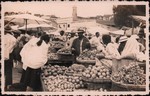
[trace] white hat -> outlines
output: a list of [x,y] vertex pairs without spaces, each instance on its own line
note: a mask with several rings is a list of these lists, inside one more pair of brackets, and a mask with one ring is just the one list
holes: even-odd
[[126,36],[122,36],[121,38],[120,36],[119,43],[129,40],[128,39],[128,37]]

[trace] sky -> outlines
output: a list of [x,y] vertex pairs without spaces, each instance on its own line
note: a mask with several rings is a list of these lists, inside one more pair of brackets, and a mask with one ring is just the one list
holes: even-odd
[[72,7],[75,6],[77,7],[77,15],[82,17],[86,17],[100,15],[109,14],[113,14],[113,13],[112,9],[113,5],[108,3],[101,3],[103,2],[97,3],[87,3],[83,2],[85,3],[73,2],[74,3],[70,2],[66,3],[65,1],[65,3],[61,2],[41,2],[43,3],[35,2],[37,3],[33,2],[6,2],[8,3],[4,3],[3,8],[4,8],[4,12],[10,12],[12,11],[17,12],[21,11],[19,12],[26,12],[26,11],[30,12],[34,14],[36,13],[38,14],[51,15],[55,15],[59,17],[71,17],[72,15]]

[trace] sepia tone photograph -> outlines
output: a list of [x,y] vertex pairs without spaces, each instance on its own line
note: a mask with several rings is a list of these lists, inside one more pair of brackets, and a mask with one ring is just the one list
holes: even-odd
[[54,94],[58,93],[63,94],[102,94],[149,94],[149,57],[148,36],[149,38],[148,22],[149,16],[148,11],[148,2],[122,2],[99,2],[101,3],[92,2],[87,3],[71,2],[66,3],[58,2],[2,2],[2,16],[1,22],[3,22],[1,31],[2,37],[2,61],[1,70],[2,74],[1,83],[2,84],[1,89],[4,94]]

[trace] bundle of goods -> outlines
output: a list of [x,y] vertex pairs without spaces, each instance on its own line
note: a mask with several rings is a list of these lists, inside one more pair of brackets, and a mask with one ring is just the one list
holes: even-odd
[[100,57],[101,54],[101,57],[104,57],[104,54],[100,51],[95,49],[93,50],[84,50],[77,58],[77,62],[81,63],[79,62],[84,63],[84,62],[87,63],[95,63],[95,56],[96,58],[98,53]]
[[131,63],[127,66],[123,66],[118,69],[118,72],[114,73],[112,76],[112,81],[118,85],[119,85],[126,88],[126,89],[131,90],[145,90],[146,80],[146,75],[144,74],[144,70],[140,69],[139,65],[134,63]]
[[111,87],[111,81],[110,79],[111,75],[111,71],[106,66],[100,65],[93,65],[95,66],[89,65],[87,69],[83,72],[83,80],[86,84],[87,85],[87,89],[93,90],[97,90],[101,91],[99,89],[101,88],[106,90],[109,91]]
[[60,49],[56,52],[59,54],[72,54],[71,49],[72,48],[67,48],[65,47]]

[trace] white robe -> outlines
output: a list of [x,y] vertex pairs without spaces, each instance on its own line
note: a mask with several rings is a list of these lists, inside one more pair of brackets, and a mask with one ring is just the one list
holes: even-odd
[[10,34],[6,34],[5,36],[4,34],[4,59],[7,60],[9,59],[9,55],[13,50],[15,46],[17,41],[15,37]]
[[32,39],[25,45],[20,53],[20,54],[22,58],[23,65],[23,69],[27,70],[25,69],[28,67],[29,67],[33,69],[37,69],[41,67],[46,63],[48,59],[47,54],[48,56],[48,48],[49,46],[43,41],[41,45],[42,46],[37,46],[37,45],[36,43],[40,40],[37,38],[33,38],[35,39]]
[[130,58],[135,59],[141,61],[146,60],[146,57],[144,53],[142,52],[140,52],[140,43],[136,40],[137,39],[133,37],[135,36],[131,36],[128,40],[123,51],[122,50],[121,58]]

